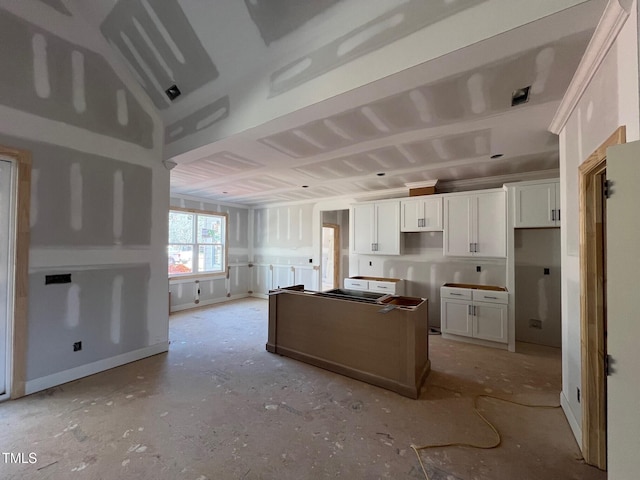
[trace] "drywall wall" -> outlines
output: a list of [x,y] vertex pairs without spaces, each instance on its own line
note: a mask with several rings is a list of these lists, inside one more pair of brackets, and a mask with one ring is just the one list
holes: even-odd
[[[166,249],[169,172],[162,166],[161,121],[149,100],[113,57],[98,32],[92,33],[83,20],[72,15],[60,2],[48,1],[36,8],[27,8],[20,2],[1,1],[0,12],[0,55],[5,71],[0,80],[0,143],[32,152],[31,229],[27,350],[26,354],[27,394],[167,349],[168,329],[166,278]],[[70,274],[70,283],[47,284],[47,275]],[[75,342],[82,342],[82,350],[74,351]]]
[[[250,240],[249,231],[249,208],[245,207],[209,202],[203,199],[180,196],[170,198],[170,206],[175,207],[227,214],[228,218],[227,232],[228,236],[228,269],[227,274],[208,277],[203,275],[196,278],[173,278],[169,283],[169,290],[171,294],[170,308],[172,312],[195,307],[207,305],[230,299],[243,297],[249,295],[250,287],[249,244]],[[166,267],[166,249],[165,251],[165,269]]]
[[514,241],[515,283],[517,287],[515,294],[515,328],[516,340],[526,342],[556,347],[561,347],[561,296],[560,228],[547,228],[545,229],[516,229],[514,233]]
[[581,407],[576,393],[581,386],[580,287],[579,242],[579,201],[578,166],[621,125],[626,125],[627,142],[640,139],[639,121],[640,117],[638,93],[638,37],[636,11],[637,6],[634,2],[633,10],[613,45],[602,62],[560,134],[560,177],[562,222],[561,231],[561,248],[562,342],[563,387],[561,401],[579,445],[582,440],[581,424],[582,414]]

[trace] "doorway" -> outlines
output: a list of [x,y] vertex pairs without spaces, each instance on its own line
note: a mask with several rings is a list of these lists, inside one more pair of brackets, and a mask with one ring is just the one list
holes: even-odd
[[322,232],[322,286],[321,290],[324,291],[339,288],[340,262],[340,226],[336,224],[323,223]]
[[0,388],[5,391],[0,395],[0,400],[25,396],[28,287],[28,267],[30,236],[31,162],[30,152],[0,145],[0,306],[1,354],[0,366],[2,371]]
[[606,334],[607,330],[606,281],[606,149],[610,146],[626,142],[626,127],[620,127],[579,167],[580,191],[580,261],[582,373],[581,383],[582,389],[582,452],[586,462],[603,470],[607,469],[607,390],[606,371],[607,347]]
[[8,382],[11,348],[10,341],[10,321],[13,309],[12,302],[12,284],[10,280],[11,260],[11,238],[13,238],[12,206],[14,202],[13,183],[13,164],[8,158],[0,156],[0,398],[6,395],[9,388]]

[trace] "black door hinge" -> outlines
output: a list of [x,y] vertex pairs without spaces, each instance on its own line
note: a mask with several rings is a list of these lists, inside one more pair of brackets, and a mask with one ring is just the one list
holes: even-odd
[[608,376],[612,375],[615,371],[612,367],[615,362],[611,357],[610,355],[605,355],[604,360],[604,371],[606,376]]
[[603,193],[605,197],[606,198],[610,198],[613,192],[612,189],[612,182],[609,180],[605,180],[603,184]]

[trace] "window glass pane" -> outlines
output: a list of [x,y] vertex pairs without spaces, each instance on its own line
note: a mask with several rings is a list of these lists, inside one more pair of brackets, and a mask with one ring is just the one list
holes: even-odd
[[224,236],[223,225],[223,217],[214,216],[198,215],[198,223],[197,234],[198,238],[197,242],[204,244],[221,244]]
[[170,275],[175,275],[193,273],[193,246],[181,245],[168,245],[168,271]]
[[170,211],[169,216],[169,243],[183,243],[190,244],[194,243],[193,232],[194,218],[194,214],[174,211]]
[[199,250],[199,263],[200,271],[204,272],[219,271],[223,271],[225,267],[224,262],[223,249],[222,245],[200,245]]

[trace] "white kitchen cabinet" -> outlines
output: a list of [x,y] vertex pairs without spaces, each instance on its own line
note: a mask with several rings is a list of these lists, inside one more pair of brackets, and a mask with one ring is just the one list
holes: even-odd
[[522,185],[517,185],[513,187],[514,197],[514,228],[560,227],[560,198],[559,181],[553,181],[553,182]]
[[413,197],[401,201],[401,232],[443,231],[443,201],[442,197]]
[[367,291],[398,295],[404,295],[404,279],[374,277],[360,276],[344,278],[344,288],[346,289]]
[[506,257],[506,196],[504,190],[461,195],[452,195],[444,197],[444,256],[487,257]]
[[508,340],[508,293],[503,291],[496,291],[466,288],[441,287],[441,325],[442,333],[446,335],[454,335],[506,344]]
[[359,204],[352,206],[351,215],[351,223],[352,253],[363,254],[390,255],[399,255],[401,250],[400,223],[400,200],[377,202]]

